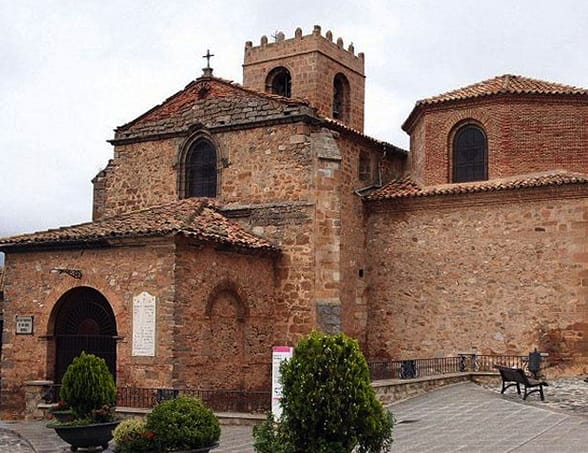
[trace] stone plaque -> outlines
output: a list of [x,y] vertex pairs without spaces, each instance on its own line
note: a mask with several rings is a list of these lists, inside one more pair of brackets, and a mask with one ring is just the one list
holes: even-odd
[[34,316],[20,316],[16,315],[16,335],[33,335],[34,320]]
[[156,313],[156,298],[145,291],[133,298],[133,303],[132,356],[155,356]]

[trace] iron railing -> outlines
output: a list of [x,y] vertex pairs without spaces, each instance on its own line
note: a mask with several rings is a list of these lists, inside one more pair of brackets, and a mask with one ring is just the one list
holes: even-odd
[[[148,409],[152,408],[160,402],[181,395],[198,397],[214,411],[221,412],[265,413],[271,409],[271,391],[219,390],[183,389],[163,388],[153,388],[122,386],[117,388],[117,406]],[[45,403],[56,403],[59,399],[59,393],[60,385],[54,384],[47,387],[43,397]]]
[[[512,367],[528,369],[528,356],[516,355],[483,355],[471,353],[466,353],[451,357],[372,361],[368,363],[372,380],[393,379],[407,379],[465,372],[496,372],[495,365],[499,364]],[[231,390],[210,390],[179,388],[155,388],[122,386],[117,389],[117,406],[121,407],[142,408],[148,409],[153,407],[161,401],[181,395],[195,396],[201,399],[214,411],[221,412],[262,413],[269,411],[271,404],[271,391]],[[60,385],[50,385],[44,395],[44,400],[48,403],[55,403],[58,399]],[[545,368],[544,361],[541,368]]]
[[466,353],[451,357],[432,358],[422,359],[413,359],[395,360],[373,361],[369,362],[370,373],[372,380],[388,379],[406,379],[464,372],[471,372],[475,371],[486,372],[496,372],[495,365],[499,364],[514,367],[526,369],[527,367],[528,356],[512,355],[482,355],[471,353]]
[[151,408],[163,400],[170,399],[180,395],[184,395],[198,397],[212,409],[218,412],[232,412],[263,413],[269,411],[271,404],[271,392],[267,391],[221,390],[183,389],[164,388],[120,387],[117,390],[117,406],[140,408]]

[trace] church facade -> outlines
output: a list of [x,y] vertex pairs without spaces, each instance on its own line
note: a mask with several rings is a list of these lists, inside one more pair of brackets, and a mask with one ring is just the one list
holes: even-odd
[[269,389],[272,345],[290,345],[313,329],[346,333],[358,339],[369,359],[436,357],[474,350],[483,353],[525,353],[537,346],[568,369],[588,366],[588,90],[507,74],[418,102],[402,127],[411,137],[410,151],[364,135],[364,55],[317,27],[307,36],[298,28],[291,39],[279,33],[273,43],[263,36],[259,45],[246,42],[242,86],[213,76],[211,69],[160,104],[114,131],[114,156],[94,180],[93,221],[84,224],[0,239],[6,258],[3,280],[2,413],[18,417],[24,407],[24,381],[43,379],[59,382],[68,362],[83,349],[105,357],[120,386],[260,390]]

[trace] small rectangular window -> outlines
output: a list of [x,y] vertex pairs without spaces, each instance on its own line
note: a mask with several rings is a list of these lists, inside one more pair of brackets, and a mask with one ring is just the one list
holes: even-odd
[[372,179],[372,165],[371,160],[369,154],[365,152],[361,152],[359,159],[359,167],[358,172],[359,180],[365,182],[370,182]]

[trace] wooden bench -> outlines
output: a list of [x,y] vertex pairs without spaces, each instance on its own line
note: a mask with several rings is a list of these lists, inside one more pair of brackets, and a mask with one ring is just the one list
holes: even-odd
[[535,392],[540,392],[541,401],[544,401],[544,397],[543,386],[548,386],[548,383],[530,378],[525,373],[523,369],[519,368],[514,368],[498,365],[494,366],[499,370],[502,380],[502,387],[501,394],[503,394],[508,387],[516,386],[519,396],[521,393],[520,385],[524,385],[524,393],[523,400],[526,400],[527,396]]

